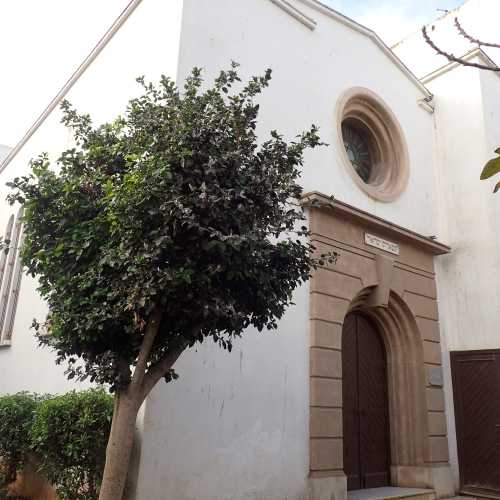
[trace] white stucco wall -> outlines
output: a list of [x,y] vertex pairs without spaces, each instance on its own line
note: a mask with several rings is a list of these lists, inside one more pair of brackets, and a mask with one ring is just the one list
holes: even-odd
[[500,80],[497,75],[468,68],[458,67],[429,82],[428,86],[435,96],[436,116],[436,133],[440,224],[439,235],[452,249],[451,254],[438,258],[436,268],[438,284],[442,350],[445,380],[445,390],[451,461],[458,485],[458,466],[453,398],[450,367],[450,351],[493,348],[500,348],[500,338],[498,334],[498,323],[500,319],[500,300],[497,277],[500,273],[499,222],[499,199],[492,194],[494,181],[479,181],[479,175],[485,162],[493,156],[494,144],[500,144],[500,124],[498,120],[500,109]]
[[[439,276],[444,288],[439,301],[447,323],[446,337],[448,346],[452,350],[499,347],[500,341],[497,331],[498,319],[496,311],[500,314],[500,297],[495,291],[497,287],[496,277],[500,271],[500,254],[498,244],[498,227],[497,214],[499,199],[492,194],[494,181],[479,181],[479,175],[485,162],[493,156],[495,137],[500,145],[500,125],[493,119],[498,113],[500,102],[498,95],[500,81],[497,76],[483,74],[467,68],[457,68],[429,84],[436,96],[437,141],[439,145],[439,171],[441,175],[440,203],[447,218],[442,223],[440,233],[453,250],[451,254],[437,260],[441,263]],[[485,111],[490,115],[487,119]]]
[[[143,74],[149,79],[156,80],[163,73],[175,79],[176,74],[180,32],[180,18],[182,11],[182,0],[163,1],[143,1],[65,97],[81,111],[90,113],[97,124],[112,119],[119,113],[123,112],[127,103],[140,89],[134,79]],[[59,392],[80,387],[76,384],[68,382],[63,374],[64,368],[55,366],[53,354],[46,349],[39,349],[30,327],[33,317],[43,321],[47,309],[35,292],[36,284],[31,278],[23,276],[11,347],[0,347],[0,364],[2,368],[2,376],[0,382],[0,393],[9,393],[24,390],[43,392]],[[5,200],[8,190],[5,183],[13,178],[28,173],[28,161],[42,152],[48,152],[51,159],[55,161],[63,150],[71,145],[70,133],[60,123],[61,115],[58,109],[51,114],[0,175],[0,230],[3,235],[9,216],[18,208],[8,206]]]
[[10,150],[11,149],[7,146],[0,144],[0,162],[6,157]]
[[232,353],[225,352],[209,342],[184,354],[175,367],[181,378],[168,386],[161,383],[148,400],[146,408],[137,499],[216,500],[256,499],[277,500],[303,500],[307,499],[308,447],[308,322],[308,288],[303,286],[295,295],[296,306],[288,311],[277,332],[265,332],[247,331],[242,339],[236,341]]

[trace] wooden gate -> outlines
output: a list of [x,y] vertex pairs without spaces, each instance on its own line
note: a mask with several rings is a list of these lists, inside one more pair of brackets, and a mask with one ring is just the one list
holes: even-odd
[[473,351],[451,352],[451,359],[457,439],[461,487],[462,491],[474,494],[482,493],[500,495],[500,350],[485,350],[483,351]]
[[343,389],[344,471],[347,476],[347,490],[387,486],[390,482],[389,463],[389,432],[386,355],[384,345],[375,326],[364,316],[355,313],[347,316],[344,322],[342,340]]

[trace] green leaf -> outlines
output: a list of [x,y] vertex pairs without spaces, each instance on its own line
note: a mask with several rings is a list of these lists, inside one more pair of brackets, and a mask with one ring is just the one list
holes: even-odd
[[483,169],[483,170],[481,174],[480,179],[483,180],[487,179],[500,172],[500,157],[489,160]]

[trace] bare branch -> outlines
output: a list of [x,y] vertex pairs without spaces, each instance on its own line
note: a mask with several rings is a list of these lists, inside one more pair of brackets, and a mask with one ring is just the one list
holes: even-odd
[[131,384],[136,387],[141,385],[145,374],[147,363],[153,344],[159,329],[162,314],[160,307],[156,307],[153,311],[148,322],[140,350],[136,367],[135,368]]
[[480,40],[473,37],[467,33],[461,25],[457,17],[455,17],[455,25],[459,33],[470,42],[476,44],[481,47],[481,46],[488,47],[496,48],[500,48],[500,44],[484,42]]
[[465,59],[457,57],[439,48],[435,44],[428,35],[425,25],[422,29],[423,36],[428,45],[432,48],[439,54],[447,58],[450,62],[454,62],[459,64],[463,66],[472,67],[484,70],[496,72],[500,72],[500,67],[496,66],[492,66],[466,61]]

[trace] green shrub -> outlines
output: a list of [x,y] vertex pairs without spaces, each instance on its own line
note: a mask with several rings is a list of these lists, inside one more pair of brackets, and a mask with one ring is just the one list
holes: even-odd
[[13,395],[0,396],[0,455],[1,459],[0,476],[0,480],[1,484],[6,485],[15,479],[16,473],[24,464],[30,451],[30,431],[34,420],[36,408],[40,400],[39,396],[25,392],[21,392]]
[[113,408],[112,398],[102,389],[92,389],[81,392],[72,392],[45,400],[38,405],[30,434],[32,447],[40,463],[40,472],[54,485],[61,499],[82,500],[97,500],[105,461],[105,451],[111,423]]

